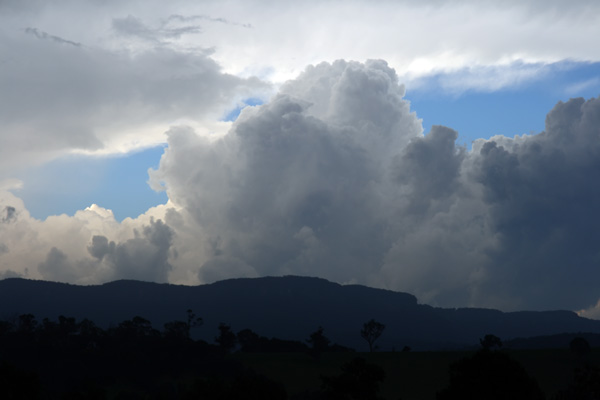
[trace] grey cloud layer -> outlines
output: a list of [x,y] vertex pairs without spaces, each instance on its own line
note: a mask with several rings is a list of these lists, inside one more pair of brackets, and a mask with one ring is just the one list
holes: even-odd
[[35,164],[74,150],[116,152],[163,141],[161,133],[151,133],[152,128],[158,124],[163,130],[179,118],[199,122],[209,115],[221,113],[240,97],[267,87],[256,79],[243,79],[222,73],[218,64],[202,50],[186,50],[160,43],[162,37],[173,37],[200,30],[194,26],[147,28],[141,20],[131,17],[114,20],[113,34],[143,36],[158,42],[133,51],[126,48],[112,49],[79,43],[77,38],[64,38],[31,26],[17,29],[13,23],[0,32],[0,84],[3,94],[0,98],[0,118],[4,122],[0,134],[0,170],[7,170],[9,166]]

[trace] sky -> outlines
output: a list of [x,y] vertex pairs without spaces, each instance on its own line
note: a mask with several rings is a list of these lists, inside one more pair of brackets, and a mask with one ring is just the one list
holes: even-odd
[[443,307],[494,307],[505,311],[567,309],[600,319],[600,235],[595,222],[599,220],[600,126],[600,3],[593,1],[315,1],[148,1],[2,0],[0,10],[0,278],[19,277],[93,285],[122,278],[193,285],[229,278],[292,275],[317,276],[344,284],[355,283],[415,294],[420,302]]

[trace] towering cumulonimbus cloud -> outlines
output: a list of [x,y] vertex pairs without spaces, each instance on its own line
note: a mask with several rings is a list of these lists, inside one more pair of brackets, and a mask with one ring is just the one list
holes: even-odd
[[358,282],[414,292],[421,300],[441,304],[498,306],[506,309],[582,307],[593,303],[597,296],[591,285],[600,266],[593,222],[600,193],[590,180],[598,170],[598,101],[576,99],[556,106],[547,117],[547,130],[539,135],[476,141],[471,151],[456,145],[457,132],[437,125],[424,136],[417,115],[411,112],[395,73],[384,62],[372,61],[363,64],[339,61],[308,68],[299,78],[286,84],[269,104],[245,110],[228,135],[212,143],[184,129],[173,130],[159,169],[151,173],[153,180],[164,182],[171,200],[185,209],[205,235],[205,259],[200,269],[200,278],[213,280],[240,275],[303,274],[321,276],[341,282]]
[[392,197],[403,189],[392,184],[396,178],[391,168],[397,153],[413,139],[422,137],[421,124],[402,97],[404,93],[393,70],[383,62],[374,61],[362,64],[339,61],[332,65],[324,64],[311,68],[299,79],[286,85],[270,103],[261,107],[245,109],[228,135],[215,143],[202,139],[187,130],[172,131],[159,169],[151,174],[152,179],[165,182],[169,197],[188,212],[208,236],[207,262],[218,256],[223,275],[211,273],[214,278],[225,278],[230,268],[225,263],[243,263],[260,275],[295,273],[317,275],[341,281],[363,278],[378,271],[384,254],[392,239],[387,229],[395,208]]
[[[382,61],[354,62],[338,61],[309,67],[298,78],[285,84],[266,105],[245,108],[228,133],[216,139],[197,134],[192,127],[174,126],[168,133],[168,145],[157,170],[150,170],[150,185],[167,191],[170,203],[150,210],[144,215],[118,224],[109,212],[96,206],[70,217],[61,216],[34,221],[15,197],[1,196],[0,261],[19,254],[17,234],[40,245],[27,258],[31,276],[78,282],[104,281],[123,277],[182,283],[208,282],[231,277],[293,274],[319,276],[340,282],[353,282],[411,292],[423,302],[448,306],[490,306],[505,309],[580,309],[595,305],[599,296],[594,284],[600,276],[600,235],[596,226],[599,215],[600,188],[594,181],[600,169],[600,100],[573,99],[557,105],[547,116],[545,132],[532,136],[496,137],[474,141],[471,151],[456,144],[457,131],[436,125],[424,136],[419,118],[411,109],[394,70]],[[11,267],[14,272],[23,274],[23,268]]]

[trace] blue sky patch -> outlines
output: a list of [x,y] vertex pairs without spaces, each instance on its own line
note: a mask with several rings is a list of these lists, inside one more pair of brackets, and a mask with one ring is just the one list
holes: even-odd
[[518,85],[496,91],[468,90],[460,93],[442,88],[445,82],[454,79],[461,79],[460,73],[434,76],[412,90],[407,88],[406,99],[411,102],[411,108],[422,119],[425,133],[429,132],[432,125],[443,125],[457,130],[459,134],[458,143],[470,147],[472,141],[479,138],[488,138],[495,135],[503,135],[511,137],[524,134],[534,134],[543,131],[546,114],[560,101],[566,101],[574,97],[583,97],[587,99],[600,95],[600,63],[578,63],[569,61],[540,66],[539,74],[533,79],[525,81]]
[[230,122],[235,121],[239,116],[243,108],[250,106],[256,106],[261,105],[265,102],[258,98],[247,98],[239,105],[228,113],[223,119],[223,121]]
[[127,217],[135,217],[145,212],[151,207],[166,203],[168,199],[165,192],[156,192],[148,186],[148,167],[156,168],[164,151],[164,145],[122,156],[102,157],[92,157],[80,155],[65,157],[29,171],[19,177],[24,183],[24,187],[17,192],[18,196],[23,199],[27,208],[32,216],[39,219],[44,219],[48,216],[62,214],[72,215],[78,210],[84,209],[94,203],[113,211],[116,219],[120,221]]

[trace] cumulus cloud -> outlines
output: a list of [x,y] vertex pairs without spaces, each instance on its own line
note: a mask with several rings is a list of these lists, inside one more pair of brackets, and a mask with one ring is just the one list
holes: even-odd
[[65,253],[55,247],[50,250],[45,261],[39,264],[38,270],[44,279],[68,282],[78,281],[94,276],[98,279],[106,280],[123,279],[132,279],[157,282],[167,282],[168,274],[172,268],[168,261],[173,234],[172,230],[160,220],[155,221],[152,217],[149,225],[143,225],[141,232],[136,229],[133,230],[133,238],[128,239],[121,243],[109,242],[107,237],[100,235],[94,235],[87,249],[93,260],[87,257],[79,260],[74,264],[70,261]]
[[79,271],[76,271],[74,266],[70,263],[65,253],[55,247],[53,247],[48,254],[45,261],[39,264],[38,268],[40,272],[45,279],[50,280],[66,282],[70,282],[75,280]]
[[[384,237],[383,220],[387,217],[380,193],[385,190],[390,177],[386,177],[394,147],[407,143],[411,138],[421,136],[421,127],[405,101],[401,100],[403,88],[397,84],[395,73],[383,62],[371,62],[366,65],[339,61],[333,65],[325,64],[315,67],[331,77],[320,90],[331,95],[311,106],[311,96],[295,97],[299,85],[289,85],[266,106],[244,109],[229,135],[216,142],[208,142],[188,130],[172,131],[159,170],[152,172],[152,180],[166,182],[167,193],[173,202],[186,209],[208,236],[213,256],[225,255],[242,260],[262,275],[289,272],[324,275],[333,279],[340,279],[346,274],[376,268],[381,253],[370,249],[371,245],[381,247],[378,238]],[[366,109],[361,109],[360,98],[356,93],[362,93]],[[308,82],[315,72],[311,67],[307,73]]]
[[78,259],[69,259],[66,253],[56,247],[52,247],[48,253],[45,260],[38,265],[38,270],[42,278],[48,280],[67,282],[73,282],[106,281],[118,279],[132,279],[157,282],[167,282],[169,272],[173,269],[168,260],[174,232],[161,220],[150,219],[150,225],[142,225],[140,230],[134,228],[132,232],[133,237],[118,243],[108,240],[107,236],[97,235],[92,236],[91,242],[87,247],[89,257],[84,256]]
[[[420,121],[404,97],[403,79],[415,88],[424,74],[442,90],[459,94],[466,90],[492,91],[521,85],[549,73],[565,59],[600,61],[596,41],[599,31],[599,2],[495,3],[468,1],[450,6],[440,1],[367,3],[350,0],[341,12],[336,4],[279,2],[265,9],[252,2],[150,2],[142,9],[137,2],[28,2],[0,1],[0,120],[0,277],[21,276],[90,284],[123,278],[190,283],[207,282],[228,277],[292,274],[321,276],[341,282],[357,282],[410,292],[432,304],[493,306],[504,308],[566,308],[591,310],[597,299],[593,287],[600,261],[594,223],[600,194],[592,180],[598,170],[598,100],[575,99],[558,105],[548,114],[545,131],[538,135],[476,141],[470,151],[456,145],[457,132],[438,125],[424,136]],[[15,194],[22,184],[13,171],[74,152],[97,155],[125,152],[166,141],[169,145],[150,181],[153,188],[167,191],[170,202],[119,224],[110,210],[94,205],[71,216],[59,215],[38,221]],[[245,108],[234,125],[216,122],[231,106],[250,96],[266,100],[270,86],[251,76],[256,73],[280,82],[293,77],[263,106]],[[360,60],[382,56],[390,61],[330,62],[310,66],[296,78],[305,64],[345,57]],[[404,23],[385,24],[390,15],[401,15]],[[566,90],[593,86],[594,78]]]
[[[220,278],[256,271],[259,275],[296,273],[321,276],[343,282],[351,280],[415,293],[424,301],[440,304],[497,306],[506,309],[521,308],[579,307],[596,302],[593,286],[599,259],[592,216],[600,195],[588,179],[598,167],[598,140],[593,128],[600,108],[596,100],[575,99],[555,107],[548,115],[545,132],[535,136],[478,140],[471,151],[456,145],[457,131],[437,125],[424,137],[417,116],[410,111],[394,71],[382,62],[374,61],[363,64],[339,61],[310,67],[297,80],[287,83],[269,104],[244,110],[228,135],[212,143],[183,128],[170,132],[169,143],[158,170],[150,172],[154,181],[163,183],[171,200],[187,211],[206,238],[205,258],[200,264],[200,279],[212,280],[218,268]],[[575,289],[564,287],[570,281]]]
[[600,167],[600,144],[597,127],[600,120],[600,102],[597,98],[586,101],[580,98],[558,104],[547,116],[545,133],[519,140],[491,140],[480,147],[476,180],[484,186],[484,200],[490,207],[489,215],[493,230],[499,239],[498,247],[492,253],[496,281],[507,281],[505,291],[518,293],[528,291],[544,295],[539,297],[531,295],[529,301],[535,304],[548,301],[543,298],[552,295],[556,304],[588,305],[596,301],[592,282],[599,277],[600,253],[597,248],[598,233],[594,222],[597,211],[595,205],[600,198],[600,189],[589,180]]
[[172,243],[173,232],[169,227],[160,220],[155,221],[151,219],[150,225],[144,226],[142,232],[134,231],[134,237],[121,244],[114,246],[112,242],[110,248],[114,247],[114,251],[105,254],[103,258],[108,258],[109,262],[113,264],[116,271],[117,276],[133,279],[154,281],[159,282],[167,282],[168,278],[168,274],[172,268],[168,261],[170,247]]
[[[212,140],[189,127],[177,126],[168,131],[168,145],[157,170],[150,170],[150,184],[167,192],[170,203],[150,210],[143,216],[117,223],[111,212],[95,205],[72,216],[55,216],[43,221],[33,220],[18,197],[1,191],[0,207],[11,220],[0,225],[0,242],[10,251],[0,254],[1,269],[24,273],[14,265],[38,265],[30,275],[82,283],[127,278],[184,283],[208,282],[231,277],[297,274],[319,276],[341,282],[355,282],[414,293],[421,301],[444,306],[492,306],[507,310],[564,308],[585,309],[596,304],[598,296],[594,284],[600,277],[600,256],[596,226],[600,189],[592,182],[600,168],[600,100],[573,99],[556,105],[547,116],[545,132],[532,136],[497,137],[476,141],[470,151],[456,144],[457,131],[436,125],[424,136],[419,118],[411,109],[395,71],[382,61],[356,62],[339,61],[311,66],[295,80],[286,83],[269,103],[244,109],[227,134]],[[28,253],[22,243],[31,243]]]
[[66,215],[52,216],[42,221],[31,217],[21,200],[9,192],[0,192],[0,207],[5,208],[11,216],[9,220],[0,223],[0,271],[36,279],[42,279],[85,284],[104,282],[119,279],[136,279],[149,281],[166,282],[172,273],[172,281],[178,281],[179,271],[170,264],[170,259],[177,259],[173,249],[174,233],[166,222],[176,214],[171,205],[164,205],[153,208],[135,219],[128,218],[119,223],[115,219],[111,211],[95,205],[79,211],[72,217]]

